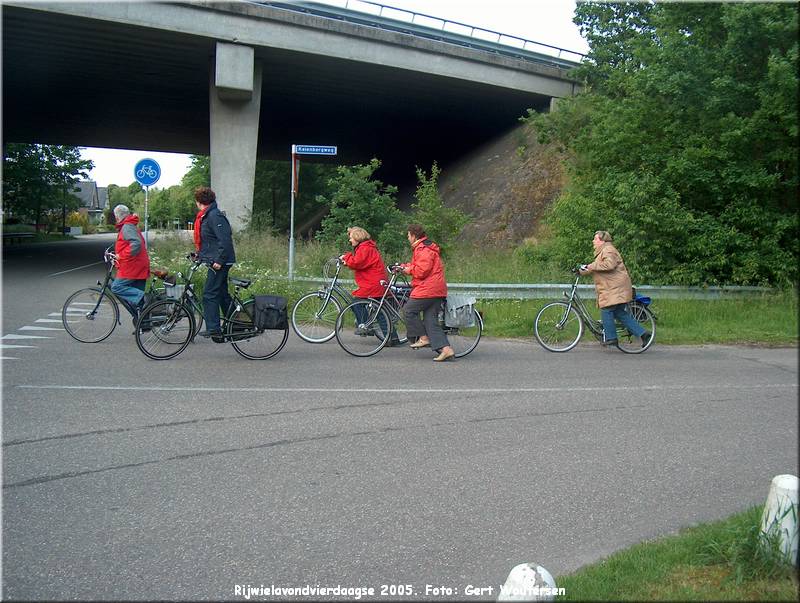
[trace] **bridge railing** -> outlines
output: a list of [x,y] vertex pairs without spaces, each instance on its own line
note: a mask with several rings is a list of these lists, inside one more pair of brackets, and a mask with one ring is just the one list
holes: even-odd
[[580,62],[586,55],[556,46],[489,29],[406,9],[398,8],[369,0],[339,0],[339,5],[315,2],[302,2],[260,1],[255,3],[347,21],[351,21],[397,32],[397,27],[387,22],[376,21],[365,23],[362,18],[351,18],[336,9],[342,9],[368,17],[375,17],[418,27],[419,30],[410,29],[404,30],[407,34],[429,37],[424,30],[431,30],[441,32],[441,41],[463,44],[464,39],[474,41],[470,45],[479,48],[502,52],[502,48],[546,55],[566,62],[573,66]]

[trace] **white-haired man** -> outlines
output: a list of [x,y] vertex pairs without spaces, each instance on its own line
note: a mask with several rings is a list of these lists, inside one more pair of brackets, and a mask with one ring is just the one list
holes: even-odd
[[120,299],[128,305],[128,310],[135,320],[143,304],[144,295],[147,279],[150,273],[150,262],[144,239],[138,228],[139,217],[131,213],[127,206],[121,204],[114,207],[113,211],[116,221],[115,226],[118,232],[115,250],[118,261],[118,270],[111,289],[116,295]]

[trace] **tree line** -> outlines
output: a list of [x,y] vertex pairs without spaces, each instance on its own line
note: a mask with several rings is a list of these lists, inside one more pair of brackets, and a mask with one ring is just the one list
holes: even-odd
[[557,111],[544,115],[531,113],[526,119],[544,141],[556,141],[567,151],[570,182],[545,219],[554,236],[536,252],[567,264],[576,258],[576,241],[588,240],[596,229],[612,231],[635,278],[645,282],[696,285],[726,284],[753,285],[798,283],[798,6],[793,3],[633,3],[579,2],[574,19],[590,46],[589,56],[575,72],[585,86],[584,93],[559,102]]

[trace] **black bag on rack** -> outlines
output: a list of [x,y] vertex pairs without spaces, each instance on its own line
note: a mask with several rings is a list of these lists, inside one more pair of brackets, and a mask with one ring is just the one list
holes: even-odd
[[254,296],[254,306],[255,310],[253,318],[254,325],[259,331],[268,330],[284,330],[288,328],[287,299],[281,296],[267,295]]

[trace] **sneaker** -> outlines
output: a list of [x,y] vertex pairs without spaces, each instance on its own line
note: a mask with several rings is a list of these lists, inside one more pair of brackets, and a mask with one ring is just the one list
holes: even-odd
[[354,334],[363,337],[370,336],[375,334],[374,329],[370,328],[358,327],[356,327]]
[[211,337],[212,338],[222,338],[222,334],[221,330],[218,329],[214,330],[205,330],[198,333],[202,337],[207,338]]
[[614,338],[616,339],[606,340],[602,342],[601,341],[601,345],[608,347],[611,346],[615,346],[617,345],[618,339]]
[[646,331],[642,334],[641,338],[642,342],[642,348],[645,348],[649,344],[652,337],[652,333]]
[[390,340],[386,343],[385,347],[398,347],[403,345],[403,343],[398,339],[392,339],[394,340]]

